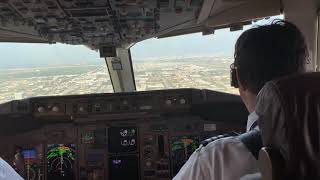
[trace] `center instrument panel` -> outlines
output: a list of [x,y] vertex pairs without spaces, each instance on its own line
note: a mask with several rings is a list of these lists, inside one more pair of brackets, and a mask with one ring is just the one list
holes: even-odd
[[244,131],[247,113],[238,96],[208,90],[188,89],[179,89],[175,90],[167,90],[127,93],[45,97],[39,97],[10,102],[0,105],[0,119],[1,123],[0,132],[0,156],[13,166],[17,172],[27,180],[74,180],[119,180],[123,179],[138,180],[160,180],[171,179],[177,173],[193,152],[199,145],[201,141],[209,137],[230,132],[240,132]]

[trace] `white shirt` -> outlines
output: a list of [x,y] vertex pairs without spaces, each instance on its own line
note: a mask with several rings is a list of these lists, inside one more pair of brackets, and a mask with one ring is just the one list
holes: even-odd
[[1,158],[0,159],[0,180],[23,180],[23,179],[9,164]]
[[253,129],[258,129],[257,122],[258,118],[259,118],[255,111],[253,111],[248,117],[246,129],[247,132]]
[[[173,180],[239,180],[243,176],[248,174],[252,174],[258,172],[258,166],[257,161],[253,155],[249,151],[241,141],[235,137],[227,137],[214,141],[210,143],[204,147],[200,146],[190,157]],[[258,118],[257,114],[254,112],[248,116],[247,127],[247,132],[251,127],[256,122]]]

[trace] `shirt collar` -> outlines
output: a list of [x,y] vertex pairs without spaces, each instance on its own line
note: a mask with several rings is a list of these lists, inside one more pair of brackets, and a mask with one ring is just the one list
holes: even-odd
[[257,121],[259,117],[258,116],[254,110],[248,117],[246,129],[247,132],[251,130],[253,128],[255,129],[256,127],[252,127]]

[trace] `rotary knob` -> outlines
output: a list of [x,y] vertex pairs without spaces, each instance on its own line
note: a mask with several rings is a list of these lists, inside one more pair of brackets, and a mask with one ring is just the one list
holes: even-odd
[[39,106],[38,109],[37,109],[39,113],[44,113],[45,112],[45,108],[43,106]]
[[53,106],[52,109],[53,112],[59,112],[59,107],[57,106]]
[[186,100],[183,98],[181,99],[180,100],[180,104],[183,104],[181,105],[186,104]]

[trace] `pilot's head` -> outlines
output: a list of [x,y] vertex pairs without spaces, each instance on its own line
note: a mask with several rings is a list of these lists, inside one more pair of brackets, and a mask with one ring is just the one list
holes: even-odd
[[276,20],[271,25],[258,26],[248,30],[243,33],[242,34],[237,41],[235,46],[234,63],[231,67],[234,77],[233,85],[239,88],[240,95],[250,113],[255,110],[255,97],[266,82],[286,75],[303,72],[305,68],[305,64],[309,57],[307,47],[303,35],[296,26],[286,21]]

